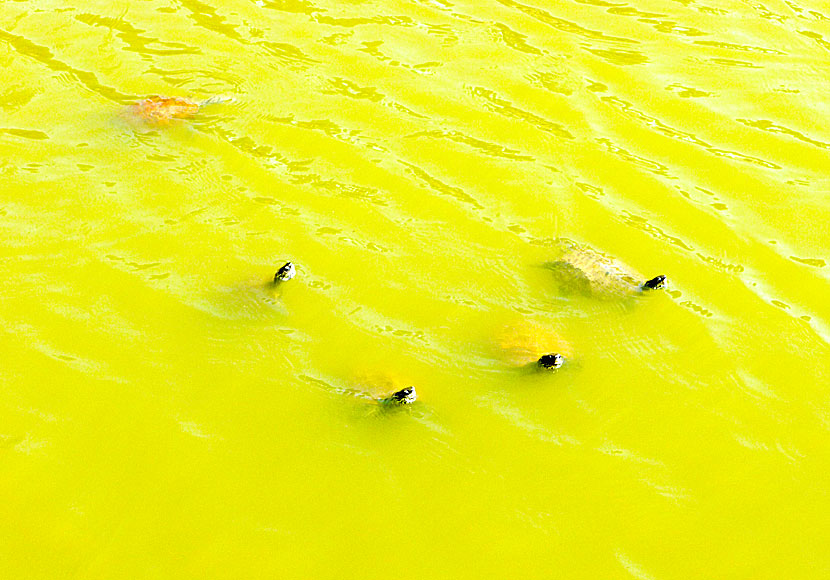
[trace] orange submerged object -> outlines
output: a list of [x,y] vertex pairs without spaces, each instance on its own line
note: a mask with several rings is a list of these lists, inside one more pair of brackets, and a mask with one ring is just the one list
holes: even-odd
[[167,124],[174,118],[179,119],[192,117],[198,112],[200,105],[198,102],[188,98],[180,97],[172,97],[152,96],[137,103],[129,107],[131,113],[147,122],[159,124]]

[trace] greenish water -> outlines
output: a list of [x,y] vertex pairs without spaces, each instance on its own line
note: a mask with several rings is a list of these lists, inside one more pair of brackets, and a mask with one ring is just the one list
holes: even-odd
[[[0,4],[0,253],[4,276],[0,299],[0,575],[8,579],[216,578],[824,578],[830,571],[826,549],[830,341],[827,81],[830,11],[822,2],[661,1],[625,2],[197,0],[89,1],[80,6],[33,0]],[[559,293],[548,268],[562,236],[617,257],[645,276],[668,275],[668,289],[628,300],[602,301]],[[525,373],[506,363],[498,345],[503,328],[535,326],[554,332],[573,349],[573,359],[553,375]],[[129,107],[151,95],[228,99],[203,106],[193,118],[148,124]],[[411,383],[420,400],[400,413],[379,412],[370,399]],[[298,276],[275,291],[267,284],[287,259],[297,264]]]

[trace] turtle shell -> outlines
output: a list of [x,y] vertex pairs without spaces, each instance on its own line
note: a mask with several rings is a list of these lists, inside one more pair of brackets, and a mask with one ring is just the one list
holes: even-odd
[[579,294],[605,300],[611,300],[640,293],[645,285],[656,288],[662,286],[666,277],[660,276],[647,282],[645,277],[626,265],[611,257],[595,250],[566,240],[559,240],[562,253],[558,260],[546,264],[553,273],[560,290],[563,294]]
[[539,363],[540,358],[551,355],[559,355],[566,360],[572,358],[572,348],[562,337],[552,330],[537,323],[523,321],[503,328],[497,337],[496,345],[502,360],[512,366],[521,367]]
[[193,117],[199,110],[200,106],[199,102],[185,97],[174,97],[152,96],[138,102],[129,108],[130,112],[136,117],[142,119],[147,122],[162,125],[168,124],[173,119],[177,119]]

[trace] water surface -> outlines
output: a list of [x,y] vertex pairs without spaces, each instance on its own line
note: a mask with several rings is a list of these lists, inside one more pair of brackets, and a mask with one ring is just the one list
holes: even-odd
[[[0,297],[0,576],[11,579],[264,578],[818,578],[830,574],[826,549],[830,336],[828,64],[830,8],[818,1],[519,1],[147,0],[138,2],[30,0],[0,5],[0,247],[4,276]],[[561,236],[614,255],[644,275],[667,274],[671,287],[647,297],[605,302],[557,293],[547,268]],[[571,343],[575,359],[552,376],[523,375],[497,357],[495,336],[507,324],[547,326]],[[203,107],[196,117],[161,126],[131,121],[124,107],[153,94],[229,101]],[[379,375],[392,384],[415,384],[421,399],[409,413],[373,413],[362,377]],[[286,259],[296,262],[299,275],[275,294],[266,284]]]

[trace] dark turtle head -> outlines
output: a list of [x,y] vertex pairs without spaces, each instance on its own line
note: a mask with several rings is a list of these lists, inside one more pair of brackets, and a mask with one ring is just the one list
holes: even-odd
[[275,285],[280,282],[288,281],[294,277],[296,273],[296,269],[292,262],[289,261],[278,270],[275,275],[274,280]]
[[407,405],[415,402],[417,397],[415,389],[413,386],[409,386],[394,393],[388,397],[379,401],[382,404],[392,406],[398,406]]
[[665,275],[659,275],[647,281],[642,284],[642,290],[650,290],[662,288],[666,285],[667,279]]
[[561,354],[555,353],[553,354],[546,354],[540,357],[537,362],[538,368],[544,370],[554,370],[560,368],[564,363],[564,358]]

